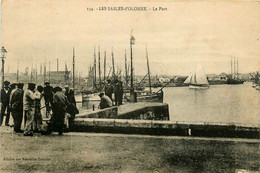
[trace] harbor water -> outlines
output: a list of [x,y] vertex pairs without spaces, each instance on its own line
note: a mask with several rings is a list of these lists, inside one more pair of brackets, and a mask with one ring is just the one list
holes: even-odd
[[240,85],[212,85],[209,89],[205,90],[199,90],[189,89],[189,87],[172,87],[164,88],[164,102],[169,104],[170,120],[175,121],[195,122],[214,123],[231,123],[254,124],[252,125],[260,124],[260,91],[253,89],[251,83],[247,83]]
[[[247,83],[240,85],[211,85],[209,89],[205,90],[199,90],[189,89],[189,87],[167,87],[163,89],[164,93],[164,103],[168,103],[169,107],[170,121],[181,122],[188,122],[211,123],[239,123],[249,125],[255,125],[260,124],[260,91],[252,87],[252,83]],[[81,102],[81,94],[76,96],[77,101]],[[153,91],[157,91],[161,88],[153,88]],[[77,103],[78,107],[81,108],[81,103]]]

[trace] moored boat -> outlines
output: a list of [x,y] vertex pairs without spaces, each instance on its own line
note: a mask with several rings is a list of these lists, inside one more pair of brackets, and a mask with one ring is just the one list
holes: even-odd
[[206,77],[204,70],[202,66],[198,65],[196,69],[195,73],[189,75],[187,79],[184,82],[184,84],[189,84],[189,88],[192,89],[208,89],[210,86]]
[[244,83],[244,81],[239,79],[234,79],[230,78],[227,80],[227,84],[233,85],[242,84]]
[[133,83],[133,63],[132,50],[132,46],[135,42],[135,38],[134,38],[131,33],[130,41],[131,63],[131,73],[130,78],[131,80],[130,91],[129,93],[125,93],[124,97],[125,101],[130,102],[159,102],[163,103],[163,87],[157,92],[152,92],[151,86],[152,87],[151,81],[150,70],[149,61],[147,47],[146,45],[146,51],[147,69],[147,74],[143,79],[147,76],[148,76],[149,86],[149,91],[139,91],[135,90],[135,87]]
[[[234,63],[231,59],[231,78],[230,76],[227,80],[227,84],[234,85],[243,84],[244,82],[243,80],[239,78],[238,67],[238,60],[235,60],[234,58]],[[234,64],[234,68],[233,70],[233,66]]]

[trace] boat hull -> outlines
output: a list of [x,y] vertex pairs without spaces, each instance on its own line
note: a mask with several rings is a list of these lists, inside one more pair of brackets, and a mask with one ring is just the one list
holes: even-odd
[[[158,92],[160,93],[156,93],[144,95],[136,95],[136,102],[152,102],[163,103],[163,92]],[[130,102],[130,95],[125,95],[124,97],[124,101],[129,102]]]
[[191,89],[208,89],[211,87],[208,85],[198,85],[190,84],[189,87]]
[[243,84],[244,82],[245,81],[234,79],[228,79],[227,82],[227,84],[234,85]]

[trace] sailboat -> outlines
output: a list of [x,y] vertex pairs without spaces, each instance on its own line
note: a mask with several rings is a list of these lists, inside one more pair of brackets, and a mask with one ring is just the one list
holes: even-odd
[[[86,84],[84,88],[81,92],[82,96],[82,107],[86,108],[87,109],[93,109],[99,105],[100,99],[98,95],[100,93],[100,89],[98,84],[97,81],[97,67],[96,50],[94,46],[94,60],[93,64],[90,65],[88,73],[88,78]],[[100,71],[100,58],[99,58],[98,62],[99,69]],[[99,71],[99,75],[101,79],[101,72]],[[99,57],[100,57],[100,53],[99,52]],[[100,82],[99,84],[101,84]]]
[[188,77],[184,82],[184,84],[189,84],[189,88],[192,89],[208,89],[210,87],[204,71],[203,67],[199,65],[198,65],[196,69],[195,73],[191,73]]
[[[148,73],[147,74],[144,78],[147,76],[148,76],[149,86],[149,91],[140,91],[135,90],[136,96],[136,101],[139,102],[156,102],[163,103],[163,88],[156,92],[152,92],[151,80],[150,71],[149,61],[147,47],[146,48],[146,55],[147,65],[147,69]],[[124,97],[127,102],[131,102],[130,95],[129,96],[127,92]]]
[[243,84],[244,82],[243,80],[239,79],[238,66],[238,60],[235,60],[234,58],[234,69],[233,71],[232,64],[232,59],[231,62],[231,76],[229,79],[228,77],[227,84],[235,85],[239,84]]

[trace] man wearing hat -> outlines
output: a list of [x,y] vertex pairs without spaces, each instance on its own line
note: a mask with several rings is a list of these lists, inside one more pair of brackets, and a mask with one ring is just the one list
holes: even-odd
[[112,106],[112,102],[110,98],[106,95],[104,93],[100,93],[99,96],[101,100],[100,103],[99,107],[101,108],[99,109],[104,109]]
[[8,126],[9,126],[9,120],[10,114],[9,103],[10,97],[9,86],[10,82],[8,81],[4,81],[4,87],[5,88],[1,89],[1,108],[0,123],[0,127],[2,124],[4,115],[6,110],[7,110],[7,113],[5,121],[5,125]]
[[[9,101],[11,102],[11,99],[14,92],[16,91],[17,87],[17,83],[12,83],[10,86],[9,93],[10,91],[10,100]],[[9,105],[10,107],[11,109],[11,105]],[[11,104],[12,103],[10,103],[10,104]]]
[[47,118],[50,113],[53,100],[53,89],[49,82],[45,82],[44,84],[45,84],[43,95],[44,97],[46,108],[46,116]]
[[105,87],[105,95],[107,95],[111,100],[112,101],[113,87],[112,83],[111,85],[111,81],[112,80],[108,79],[106,84]]
[[28,83],[28,88],[25,92],[24,94],[23,101],[25,117],[25,123],[24,136],[33,136],[33,130],[32,132],[34,119],[35,109],[35,99],[40,99],[40,96],[34,94],[35,85],[37,84],[34,83]]
[[66,91],[65,90],[65,95],[67,98],[69,103],[70,103],[67,108],[66,112],[71,116],[68,117],[68,121],[69,123],[68,128],[70,127],[72,123],[75,118],[75,115],[79,113],[76,105],[76,101],[75,97],[74,90],[73,88],[69,88],[68,84],[67,86],[66,84],[64,87]]
[[12,114],[14,121],[14,131],[18,133],[22,132],[21,129],[21,125],[23,117],[23,95],[24,93],[23,88],[24,84],[22,83],[18,83],[17,85],[18,87],[14,92],[12,95],[10,102],[11,106]]
[[53,112],[52,121],[54,126],[58,131],[60,136],[61,135],[63,134],[63,130],[65,115],[67,107],[69,104],[68,100],[64,93],[62,92],[62,88],[60,87],[56,87],[52,90],[54,90],[53,101]]
[[9,104],[10,112],[13,118],[12,102],[11,104],[12,97],[14,93],[17,89],[17,83],[12,83],[10,86],[9,93],[10,91],[10,95]]
[[122,81],[121,81],[116,78],[114,82],[115,82],[114,91],[115,101],[115,105],[122,105],[123,93],[123,85]]

